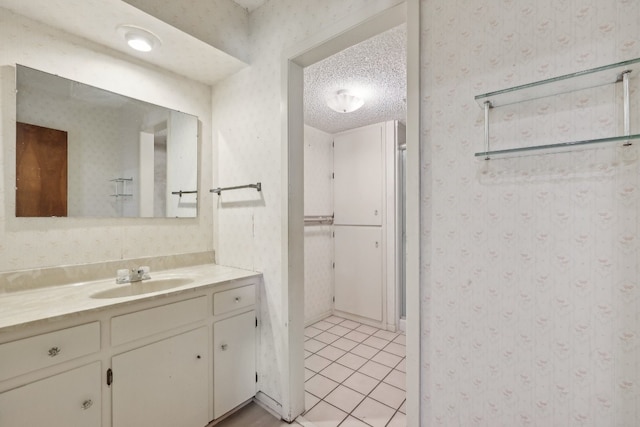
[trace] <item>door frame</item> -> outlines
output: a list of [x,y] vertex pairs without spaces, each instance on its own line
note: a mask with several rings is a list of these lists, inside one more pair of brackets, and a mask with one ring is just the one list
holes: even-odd
[[305,41],[285,50],[281,60],[281,91],[282,203],[281,207],[282,229],[281,235],[283,335],[280,350],[280,371],[282,375],[281,417],[289,423],[304,411],[304,167],[303,68],[328,57],[344,49],[403,23],[407,22],[407,198],[406,202],[407,240],[407,385],[407,426],[418,426],[420,422],[420,347],[421,314],[420,309],[420,207],[420,0],[380,0],[358,11]]

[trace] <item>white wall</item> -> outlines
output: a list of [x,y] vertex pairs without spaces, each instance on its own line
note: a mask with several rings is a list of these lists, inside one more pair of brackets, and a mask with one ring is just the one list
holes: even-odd
[[[212,249],[212,200],[207,193],[200,198],[199,218],[193,220],[157,219],[135,219],[15,218],[14,174],[15,170],[15,94],[6,82],[15,80],[11,72],[4,67],[2,74],[2,92],[0,96],[0,169],[4,172],[0,178],[0,272],[50,266],[78,264],[141,257],[206,251]],[[145,67],[138,61],[68,34],[2,10],[0,17],[0,66],[13,66],[17,63],[177,110],[197,115],[201,121],[201,156],[199,168],[207,172],[200,175],[200,189],[209,189],[211,184],[211,116],[209,87],[152,67]]]
[[[213,92],[213,105],[214,151],[218,154],[214,164],[215,182],[221,186],[243,184],[259,181],[263,183],[263,191],[259,196],[250,191],[231,192],[221,198],[227,202],[218,205],[214,236],[218,262],[223,264],[254,269],[264,273],[264,283],[261,298],[262,322],[259,361],[259,389],[277,401],[281,401],[281,369],[285,369],[280,351],[283,347],[288,319],[283,318],[281,305],[283,288],[281,265],[282,228],[281,213],[281,118],[280,114],[281,56],[283,51],[358,10],[371,8],[373,0],[332,0],[319,3],[293,0],[271,0],[250,14],[251,67],[244,69],[217,85]],[[375,4],[386,4],[391,2],[380,0]]]
[[[311,224],[305,226],[304,232],[305,268],[305,323],[309,323],[320,319],[332,313],[333,307],[333,249],[332,226],[325,224]],[[332,176],[333,164],[332,135],[312,127],[305,125],[304,130],[304,190],[305,194],[304,205],[305,215],[316,215],[329,216],[333,214]]]
[[[482,116],[472,97],[478,93],[640,56],[640,3],[632,1],[501,1],[424,0],[422,4],[423,194],[423,339],[424,424],[433,425],[637,425],[640,421],[638,289],[638,161],[614,162],[618,153],[608,150],[489,162],[475,161],[472,154],[482,142]],[[209,117],[213,118],[216,152],[213,176],[220,185],[263,181],[263,194],[238,192],[218,207],[215,243],[221,263],[264,271],[259,387],[275,399],[280,399],[279,349],[287,319],[281,318],[280,123],[280,52],[372,2],[364,0],[312,2],[272,0],[250,15],[252,65],[218,85],[213,94],[213,115],[209,110],[206,87],[135,64],[81,41],[30,22],[20,22],[4,12],[0,17],[0,64],[22,63],[90,83],[102,82],[109,88],[198,115],[203,122],[202,167],[210,172]],[[209,209],[201,209],[199,220],[167,222],[164,228],[154,221],[38,220],[15,221],[4,204],[0,210],[0,270],[205,250],[211,239]],[[557,128],[598,131],[619,118],[606,112],[601,123],[575,114]],[[15,130],[3,119],[1,131],[3,147],[15,136]],[[5,175],[0,190],[2,204],[13,184]],[[13,110],[2,93],[2,116]],[[6,172],[11,152],[5,149],[1,162]],[[201,189],[208,187],[209,175],[201,176]]]
[[166,160],[166,170],[167,174],[166,183],[166,213],[168,217],[191,217],[196,216],[197,194],[186,194],[181,196],[170,194],[177,191],[192,191],[197,189],[197,181],[198,177],[197,170],[192,169],[192,165],[197,164],[197,147],[190,143],[197,140],[197,119],[192,116],[171,112],[168,121],[166,147]]
[[[473,151],[482,151],[483,113],[472,98],[478,94],[640,56],[640,2],[607,0],[571,1],[494,1],[426,0],[422,2],[422,65],[423,229],[423,355],[423,425],[469,426],[473,425],[606,426],[640,425],[640,293],[638,289],[639,171],[637,145],[627,150],[607,149],[504,160],[474,160]],[[546,114],[562,97],[541,101],[519,121],[519,107],[492,110],[492,120],[512,126],[496,136],[498,144],[529,143],[556,135],[562,140],[582,135],[604,135],[619,127],[621,109],[610,92],[595,90],[568,97],[569,113]],[[632,114],[635,131],[640,129],[637,100]],[[640,94],[637,76],[633,96]]]

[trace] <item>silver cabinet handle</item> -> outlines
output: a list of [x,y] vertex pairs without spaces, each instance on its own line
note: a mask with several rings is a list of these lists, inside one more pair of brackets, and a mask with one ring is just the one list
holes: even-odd
[[82,403],[82,409],[85,410],[89,409],[93,404],[92,400],[90,399],[86,400]]
[[50,357],[54,357],[58,355],[61,351],[61,349],[60,348],[56,346],[49,349],[48,354]]
[[222,351],[226,351],[228,347],[228,345],[226,344],[222,344],[221,347]]
[[240,302],[241,298],[242,297],[235,297],[235,301],[236,303]]

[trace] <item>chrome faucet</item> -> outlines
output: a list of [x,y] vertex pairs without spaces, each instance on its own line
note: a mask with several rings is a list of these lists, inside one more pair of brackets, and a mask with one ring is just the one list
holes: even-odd
[[138,282],[149,279],[151,278],[149,274],[150,270],[148,266],[140,266],[140,267],[129,269],[131,270],[123,269],[117,271],[116,283],[119,284]]
[[144,273],[144,269],[141,267],[137,267],[139,268],[133,268],[131,269],[129,274],[130,280],[130,282],[138,282],[143,280]]

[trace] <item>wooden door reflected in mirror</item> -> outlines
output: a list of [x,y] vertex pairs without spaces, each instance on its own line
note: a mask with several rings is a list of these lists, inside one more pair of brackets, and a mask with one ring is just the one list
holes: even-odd
[[18,122],[16,132],[16,217],[67,217],[67,132],[59,130]]

